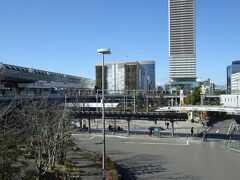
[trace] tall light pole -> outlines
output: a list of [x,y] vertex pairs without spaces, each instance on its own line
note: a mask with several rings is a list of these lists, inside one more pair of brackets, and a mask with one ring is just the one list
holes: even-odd
[[[96,112],[98,112],[98,93],[99,89],[97,89],[96,98]],[[96,119],[96,127],[98,133],[98,119]]]
[[97,53],[102,54],[102,130],[103,128],[102,132],[103,136],[102,151],[102,179],[105,180],[106,180],[106,161],[105,163],[106,157],[106,151],[105,134],[105,104],[104,100],[105,102],[104,95],[104,77],[105,79],[104,74],[105,74],[104,67],[104,55],[107,54],[111,54],[111,52],[109,48],[100,48],[102,49],[97,49]]
[[136,111],[136,90],[134,90],[134,114]]

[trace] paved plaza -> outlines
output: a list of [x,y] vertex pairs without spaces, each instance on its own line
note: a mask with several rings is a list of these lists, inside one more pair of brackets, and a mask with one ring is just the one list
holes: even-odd
[[[240,165],[240,153],[232,151],[226,148],[226,141],[209,139],[206,143],[197,138],[168,138],[170,137],[156,138],[142,135],[126,137],[127,136],[122,136],[106,135],[106,148],[107,154],[110,158],[121,166],[123,174],[123,179],[169,179],[200,180],[224,180],[228,179],[235,180],[240,180],[240,173],[239,169]],[[87,150],[96,152],[101,154],[102,146],[102,139],[100,134],[75,134],[74,136],[78,146],[83,147]]]
[[[155,123],[154,121],[138,120],[131,120],[130,123],[130,130],[133,131],[142,131],[147,133],[148,135],[148,128],[151,127],[155,126],[156,127],[162,127],[166,130],[163,132],[171,132],[171,123],[169,123],[169,129],[167,129],[167,127],[166,123],[170,121],[158,121]],[[190,120],[186,120],[188,121],[179,121],[174,123],[174,129],[176,133],[190,133],[192,126],[194,129],[194,133],[197,134],[203,131],[206,127],[205,127],[200,123],[196,123],[198,122],[191,123]],[[91,121],[91,128],[95,129],[102,129],[102,120],[100,119],[96,119],[95,121]],[[127,130],[128,126],[127,121],[125,120],[116,120],[116,126],[119,126],[125,130]],[[106,129],[110,123],[111,126],[114,126],[114,120],[106,120]],[[85,123],[87,126],[87,122],[85,119]]]

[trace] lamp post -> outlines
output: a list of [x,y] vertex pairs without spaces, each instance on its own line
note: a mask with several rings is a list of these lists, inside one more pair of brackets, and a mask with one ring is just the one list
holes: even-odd
[[126,89],[128,89],[128,86],[125,86],[124,91],[124,113],[126,110],[126,104],[127,106],[126,100],[127,102],[126,97]]
[[136,111],[136,90],[134,90],[134,114]]
[[105,134],[105,106],[104,102],[105,104],[104,95],[104,55],[107,54],[111,54],[111,52],[109,48],[100,48],[102,49],[97,49],[97,53],[102,54],[102,130],[103,128],[102,133],[103,137],[102,148],[102,179],[105,180],[106,180],[106,161],[105,163],[106,157],[106,151]]
[[[99,89],[97,89],[96,98],[96,112],[98,112],[98,93]],[[96,119],[96,127],[98,133],[98,119]]]

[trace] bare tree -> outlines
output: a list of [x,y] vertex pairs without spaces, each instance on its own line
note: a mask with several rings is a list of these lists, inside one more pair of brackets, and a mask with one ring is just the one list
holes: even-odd
[[0,104],[0,179],[9,179],[18,173],[17,168],[13,165],[17,163],[17,159],[19,155],[19,150],[17,146],[18,145],[20,140],[20,136],[22,132],[22,128],[21,127],[22,125],[20,121],[15,121],[16,116],[15,111],[17,107],[17,104],[14,100],[13,102],[3,103]]
[[19,111],[20,115],[29,128],[28,133],[28,140],[27,142],[34,156],[36,168],[38,169],[40,179],[46,171],[53,169],[56,163],[56,159],[63,163],[67,149],[71,144],[72,140],[70,132],[68,129],[68,119],[67,114],[64,108],[58,105],[59,103],[54,102],[50,102],[46,99],[40,99],[36,100],[32,99],[32,100],[25,101],[21,104],[23,108]]

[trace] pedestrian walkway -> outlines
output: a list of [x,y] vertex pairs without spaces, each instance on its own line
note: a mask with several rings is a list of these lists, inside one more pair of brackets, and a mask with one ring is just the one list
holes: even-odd
[[75,152],[71,151],[67,153],[67,159],[74,163],[76,167],[80,169],[80,174],[81,180],[97,180],[102,178],[102,174],[101,165],[96,164],[92,159],[88,157],[82,152]]

